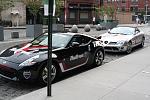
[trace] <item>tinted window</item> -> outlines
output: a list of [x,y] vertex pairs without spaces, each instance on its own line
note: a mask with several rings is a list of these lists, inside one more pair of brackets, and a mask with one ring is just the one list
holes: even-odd
[[[59,33],[61,34],[52,34],[52,47],[58,48],[62,47],[66,47],[66,46],[70,40],[72,36],[71,35],[63,34]],[[46,45],[47,47],[48,43],[48,36],[49,35],[45,34],[41,36],[32,41],[32,44],[35,45]]]
[[117,28],[113,28],[110,32],[112,34],[123,34],[127,35],[134,34],[135,30],[135,28],[129,27],[115,27]]
[[89,37],[78,35],[77,35],[73,37],[71,41],[71,44],[73,42],[77,42],[81,45],[83,45],[89,43],[90,39]]

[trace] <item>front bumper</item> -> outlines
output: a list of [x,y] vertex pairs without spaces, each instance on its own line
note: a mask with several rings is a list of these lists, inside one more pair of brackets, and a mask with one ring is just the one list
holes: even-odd
[[32,68],[36,66],[30,66],[27,68],[26,66],[24,70],[24,68],[17,70],[19,69],[11,68],[13,67],[11,66],[16,66],[16,68],[17,68],[18,64],[13,63],[2,59],[0,59],[0,76],[6,79],[14,81],[32,81],[36,79],[37,79],[38,74],[37,70],[36,70]]
[[108,52],[123,52],[127,51],[127,46],[112,46],[106,45],[108,46],[104,46],[105,51]]

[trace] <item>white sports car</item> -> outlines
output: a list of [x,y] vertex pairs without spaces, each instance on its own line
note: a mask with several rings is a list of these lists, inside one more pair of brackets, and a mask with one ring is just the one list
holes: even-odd
[[103,34],[98,37],[99,41],[100,40],[104,47],[105,51],[112,52],[122,52],[131,53],[133,48],[133,47],[138,46],[140,46],[142,48],[144,45],[145,38],[144,33],[137,28],[138,27],[132,27],[122,26],[120,27],[116,27],[110,30],[108,30],[108,32]]

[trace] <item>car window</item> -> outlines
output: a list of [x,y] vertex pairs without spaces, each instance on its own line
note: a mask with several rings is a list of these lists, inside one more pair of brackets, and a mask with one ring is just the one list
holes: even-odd
[[[65,47],[71,39],[73,37],[71,35],[63,34],[59,33],[61,34],[52,34],[52,47],[59,48]],[[31,42],[33,46],[34,45],[42,45],[47,46],[48,44],[48,35],[43,35],[37,38]]]
[[89,43],[91,39],[89,37],[83,36],[82,41],[85,45],[86,44]]
[[71,46],[72,42],[77,42],[81,45],[83,45],[89,43],[90,39],[91,38],[83,36],[77,35],[73,37],[70,43]]
[[134,34],[135,30],[135,28],[129,27],[117,27],[110,30],[111,35],[112,34],[120,34],[129,35]]

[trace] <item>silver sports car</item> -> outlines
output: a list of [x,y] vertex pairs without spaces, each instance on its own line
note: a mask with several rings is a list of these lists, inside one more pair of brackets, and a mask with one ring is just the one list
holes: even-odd
[[98,38],[101,42],[103,45],[105,49],[105,51],[112,52],[122,52],[131,53],[133,48],[133,47],[138,46],[140,46],[142,48],[144,45],[145,37],[143,32],[141,31],[136,27],[120,26],[121,27],[116,27],[110,30],[108,30],[108,32],[103,34],[98,37]]

